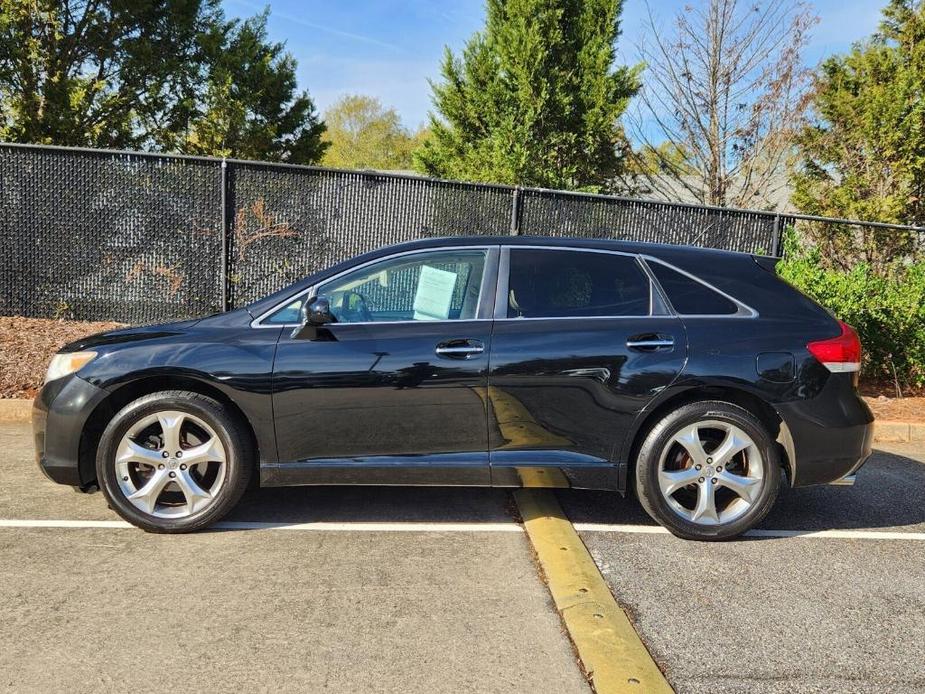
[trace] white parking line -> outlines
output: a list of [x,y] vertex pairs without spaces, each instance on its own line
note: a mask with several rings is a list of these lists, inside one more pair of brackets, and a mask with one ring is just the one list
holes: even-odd
[[[220,530],[279,530],[345,532],[398,532],[495,533],[499,532],[520,533],[524,531],[522,526],[513,522],[460,523],[446,522],[291,522],[226,521],[215,524],[210,528]],[[845,539],[925,541],[925,532],[909,532],[858,530],[790,530],[756,529],[744,534],[748,537]],[[114,529],[130,529],[135,527],[124,521],[104,520],[0,519],[0,528]],[[665,527],[650,525],[575,523],[574,528],[580,532],[598,532],[628,534],[669,534]]]
[[[278,522],[225,521],[214,524],[210,528],[224,530],[278,530],[376,532],[506,532],[523,533],[523,527],[513,522],[504,523],[374,522],[308,522],[302,523]],[[57,528],[80,529],[129,529],[135,527],[124,521],[94,520],[62,520],[0,519],[0,528]]]
[[[925,541],[925,532],[910,532],[855,530],[789,530],[755,529],[745,533],[745,537],[810,538],[855,539],[886,540],[908,540]],[[665,528],[659,526],[583,523],[574,523],[575,529],[580,532],[599,532],[641,534],[669,534]]]

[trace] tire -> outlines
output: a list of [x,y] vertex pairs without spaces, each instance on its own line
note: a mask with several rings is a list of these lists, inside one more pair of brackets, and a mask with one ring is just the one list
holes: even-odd
[[700,401],[683,406],[665,416],[648,433],[639,451],[636,466],[636,491],[642,506],[651,517],[675,535],[684,539],[712,541],[734,538],[752,528],[764,518],[774,503],[780,486],[780,461],[776,445],[766,428],[752,413],[736,405],[719,401]]
[[181,391],[163,391],[144,396],[128,404],[114,416],[102,434],[97,452],[96,469],[101,490],[112,509],[128,522],[146,531],[156,533],[184,533],[200,530],[221,519],[238,503],[251,478],[254,456],[250,437],[244,425],[216,400],[195,392]]

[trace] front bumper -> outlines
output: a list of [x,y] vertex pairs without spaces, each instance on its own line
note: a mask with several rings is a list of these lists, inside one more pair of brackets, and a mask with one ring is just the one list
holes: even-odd
[[853,484],[853,477],[867,460],[872,451],[874,417],[866,403],[856,393],[849,374],[832,374],[819,394],[812,399],[777,405],[777,409],[788,430],[791,441],[791,484],[795,487],[822,484]]
[[84,488],[95,479],[94,460],[81,460],[80,452],[81,438],[86,422],[96,407],[104,400],[108,393],[75,375],[70,375],[44,385],[33,402],[32,419],[36,461],[44,474],[54,482]]

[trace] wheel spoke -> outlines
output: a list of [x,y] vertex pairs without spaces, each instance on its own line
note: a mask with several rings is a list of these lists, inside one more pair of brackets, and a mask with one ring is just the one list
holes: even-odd
[[736,429],[730,429],[722,442],[711,455],[714,464],[717,465],[727,466],[733,457],[753,444],[751,440]]
[[180,412],[163,412],[158,414],[158,421],[161,427],[164,445],[164,449],[168,451],[172,457],[176,452],[181,450],[181,431],[183,423],[185,419],[185,414]]
[[123,439],[116,454],[116,463],[139,463],[154,467],[163,462],[162,457],[160,452],[146,448],[137,443],[126,436]]
[[695,424],[684,429],[676,434],[673,440],[679,444],[685,449],[695,465],[706,465],[706,456],[701,440],[699,426]]
[[152,513],[155,509],[158,498],[170,479],[166,470],[156,470],[149,480],[139,489],[129,496],[129,500],[136,504],[141,509],[148,513]]
[[[117,447],[111,463],[115,469],[117,483],[124,497],[140,512],[162,519],[181,519],[201,512],[221,496],[229,473],[227,467],[228,453],[213,425],[194,414],[171,409],[163,409],[138,418],[123,436]],[[154,440],[159,436],[162,442],[156,451],[146,447],[142,443]]]
[[205,443],[183,451],[182,462],[189,466],[193,466],[211,462],[225,462],[224,451],[220,443],[214,437]]
[[715,504],[715,485],[710,482],[706,482],[698,485],[698,496],[696,506],[693,511],[691,519],[692,521],[705,524],[718,523],[719,519]]
[[761,486],[761,479],[737,475],[725,470],[717,474],[718,484],[727,488],[734,492],[741,498],[750,504],[754,502],[754,499],[760,490]]
[[195,512],[198,507],[212,498],[210,493],[202,488],[190,473],[190,470],[178,470],[177,475],[175,479],[186,500],[189,514]]
[[700,473],[694,467],[678,471],[659,471],[659,483],[663,492],[666,496],[670,496],[680,489],[690,484],[696,483]]

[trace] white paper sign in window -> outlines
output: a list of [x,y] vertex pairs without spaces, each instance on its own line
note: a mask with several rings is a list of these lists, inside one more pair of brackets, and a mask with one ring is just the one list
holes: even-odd
[[444,320],[448,318],[453,294],[458,274],[424,265],[421,269],[413,306],[414,312],[414,320]]

